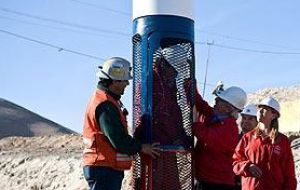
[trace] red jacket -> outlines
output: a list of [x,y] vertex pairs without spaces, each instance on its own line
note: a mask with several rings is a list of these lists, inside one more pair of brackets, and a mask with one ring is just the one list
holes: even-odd
[[165,60],[165,59],[161,58],[156,60],[153,64],[153,90],[152,99],[153,103],[152,112],[153,123],[152,128],[152,142],[158,142],[163,145],[181,145],[185,147],[189,146],[189,140],[183,126],[183,119],[182,112],[179,105],[177,98],[177,90],[176,79],[177,73],[176,69],[172,66]]
[[[242,189],[245,190],[296,190],[297,183],[296,181],[294,164],[293,157],[288,139],[285,135],[279,133],[273,145],[269,136],[255,135],[258,133],[254,130],[242,136],[243,137],[236,148],[233,158],[234,159],[233,168],[235,174],[242,176]],[[261,169],[263,173],[261,177],[259,178],[252,177],[248,170],[251,163],[255,164]]]
[[217,119],[214,113],[213,108],[208,105],[202,98],[199,94],[196,94],[196,102],[195,102],[197,109],[200,114],[199,122],[193,123],[193,131],[198,140],[195,150],[195,173],[196,179],[202,181],[211,183],[220,184],[234,185],[234,174],[232,170],[232,155],[236,146],[238,142],[238,129],[235,118],[231,117],[227,117],[222,119]]

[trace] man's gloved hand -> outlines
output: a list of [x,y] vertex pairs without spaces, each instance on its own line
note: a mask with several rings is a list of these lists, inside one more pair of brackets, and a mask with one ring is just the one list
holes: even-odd
[[201,96],[198,91],[196,87],[196,79],[188,78],[189,79],[185,79],[184,83],[184,87],[188,103],[192,110],[192,105],[194,105],[196,106],[196,110],[199,110],[201,106],[200,105],[201,103],[199,102],[203,101]]
[[194,95],[193,92],[195,92],[196,88],[195,89],[196,80],[191,78],[187,78],[187,80],[186,78],[183,85],[184,85],[185,94],[186,94],[187,101],[190,105],[194,102],[192,102],[194,97],[192,96]]
[[214,95],[218,95],[216,94],[220,91],[223,91],[224,89],[224,85],[222,81],[218,81],[216,88],[214,89],[212,93]]

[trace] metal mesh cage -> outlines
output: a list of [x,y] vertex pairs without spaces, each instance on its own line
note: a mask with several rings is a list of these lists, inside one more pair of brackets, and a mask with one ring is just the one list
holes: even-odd
[[[134,93],[133,100],[133,129],[135,129],[141,125],[141,121],[142,105],[141,99],[142,100],[140,87],[142,79],[142,55],[141,36],[137,33],[133,38],[133,57],[134,61],[133,70],[134,77],[133,82],[133,89]],[[132,171],[132,177],[134,181],[134,182],[131,187],[136,190],[140,189],[141,179],[141,161],[140,156],[138,153],[135,157],[133,164]]]
[[189,43],[182,43],[158,49],[153,55],[152,90],[152,142],[160,142],[163,149],[163,151],[158,159],[152,160],[152,167],[153,171],[152,178],[153,184],[152,189],[172,190],[185,189],[192,189],[191,153],[189,152],[192,142],[191,123],[192,125],[191,116],[192,111],[191,104],[191,97],[186,96],[189,94],[186,83],[189,83],[192,77],[192,45]]
[[[133,70],[134,71],[133,88],[135,93],[133,97],[133,121],[140,121],[139,119],[141,116],[141,92],[139,88],[140,88],[140,83],[142,80],[142,59],[141,48],[142,50],[141,43],[141,36],[138,34],[133,37],[133,52],[134,52],[133,56],[134,61]],[[135,128],[141,124],[137,122],[134,122],[134,128]]]
[[140,35],[135,35],[133,39],[134,63],[134,80],[133,117],[135,132],[135,136],[143,142],[159,142],[162,150],[158,159],[152,159],[144,155],[136,157],[133,167],[134,189],[149,190],[183,190],[193,189],[192,162],[192,158],[191,149],[193,144],[193,140],[191,128],[192,124],[192,111],[193,99],[191,91],[191,81],[194,77],[193,52],[193,44],[189,42],[180,43],[178,39],[174,40],[171,44],[169,38],[165,44],[161,39],[161,46],[153,52],[151,63],[146,65],[142,65],[142,48]]
[[185,83],[189,81],[190,77],[190,65],[191,55],[190,57],[191,48],[189,44],[183,45],[174,45],[174,46],[162,49],[161,48],[156,51],[153,57],[153,68],[152,104],[152,118],[153,142],[159,142],[164,145],[170,145],[186,147],[190,147],[190,142],[188,136],[189,134],[191,137],[191,116],[190,118],[191,109],[188,98],[186,95]]

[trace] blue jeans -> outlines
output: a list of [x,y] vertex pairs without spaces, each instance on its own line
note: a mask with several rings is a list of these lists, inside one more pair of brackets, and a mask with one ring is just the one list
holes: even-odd
[[122,171],[111,169],[113,168],[103,167],[85,166],[83,169],[84,176],[90,188],[90,190],[120,190],[122,185],[122,181],[124,177],[124,172]]

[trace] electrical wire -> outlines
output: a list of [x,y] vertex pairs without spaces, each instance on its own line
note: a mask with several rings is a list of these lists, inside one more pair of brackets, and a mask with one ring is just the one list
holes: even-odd
[[85,2],[78,0],[69,0],[72,2],[87,6],[96,8],[97,9],[103,10],[111,12],[122,15],[127,16],[129,16],[130,18],[131,14],[126,12],[125,12],[109,8],[105,7],[102,7],[95,4]]
[[[117,31],[109,30],[102,29],[91,26],[85,25],[81,25],[73,23],[58,20],[47,18],[42,17],[30,14],[19,12],[0,7],[0,11],[6,12],[18,15],[32,18],[40,20],[54,23],[64,25],[81,29],[89,30],[103,33],[107,33],[111,35],[116,35],[130,37],[130,34]],[[248,48],[244,48],[229,46],[215,43],[211,46],[228,49],[240,51],[256,53],[269,54],[291,55],[299,55],[300,53],[300,52],[287,52],[263,50],[252,49]],[[209,45],[205,42],[200,42],[196,41],[195,44],[205,45]]]
[[77,51],[76,51],[69,49],[61,47],[45,42],[38,40],[37,40],[14,33],[4,30],[0,29],[0,32],[16,37],[22,39],[33,42],[46,46],[57,49],[59,52],[63,51],[75,54],[82,56],[83,56],[94,59],[104,61],[105,59],[103,58],[88,54]]
[[254,49],[242,48],[236,47],[224,45],[218,44],[213,44],[213,46],[222,48],[234,50],[248,52],[258,53],[267,54],[272,54],[289,55],[300,55],[300,52],[285,52],[277,51],[261,50]]
[[[92,26],[85,25],[81,25],[62,21],[33,15],[31,14],[23,13],[16,11],[15,11],[0,7],[0,11],[6,12],[18,15],[32,18],[40,20],[54,23],[73,27],[83,29],[90,30],[98,32],[107,33],[111,35],[119,35],[123,36],[130,37],[130,34],[116,31],[100,29]],[[196,41],[195,44],[205,45],[209,45],[214,46],[219,48],[223,48],[232,50],[248,52],[257,53],[267,54],[288,55],[300,55],[300,52],[275,51],[263,50],[252,49],[248,48],[244,48],[229,46],[215,43],[211,44],[209,44],[206,42]],[[56,47],[55,48],[62,49],[64,48]],[[76,2],[79,0],[73,0],[72,1]],[[10,32],[6,31],[7,35]],[[27,22],[21,21],[25,23]],[[22,35],[18,35],[19,37]],[[33,39],[30,40],[34,41]]]
[[244,48],[229,46],[215,43],[213,44],[209,44],[206,42],[197,42],[196,40],[195,44],[213,46],[220,48],[228,49],[233,50],[247,52],[257,53],[266,54],[288,55],[300,55],[300,52],[294,52],[280,51],[276,51],[262,50],[246,48]]
[[239,41],[243,42],[247,42],[251,43],[258,44],[262,45],[267,46],[278,48],[281,48],[293,50],[297,50],[297,49],[281,45],[277,44],[262,42],[257,40],[253,40],[241,38],[234,37],[229,35],[222,34],[215,32],[208,32],[210,31],[196,29],[196,31],[200,32],[201,33],[205,33],[211,35],[217,36],[220,37],[227,39]]
[[26,13],[24,13],[0,7],[0,11],[9,13],[21,16],[28,17],[34,19],[50,22],[67,26],[82,29],[99,32],[104,33],[113,34],[121,36],[126,36],[126,37],[130,36],[130,34],[111,30],[102,29],[92,26],[76,24],[76,23],[67,22],[59,20],[47,18],[30,14]]
[[[42,27],[47,28],[63,31],[69,31],[82,34],[86,34],[95,36],[106,37],[111,35],[112,34],[107,35],[96,33],[98,32],[87,31],[83,31],[78,29],[74,29],[63,27],[52,26],[50,25],[41,24],[30,22],[23,20],[12,18],[0,15],[0,19],[2,19],[7,20],[24,24],[29,25]],[[119,37],[118,35],[117,37]]]

